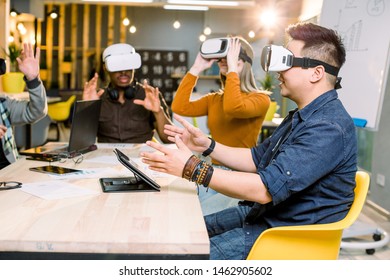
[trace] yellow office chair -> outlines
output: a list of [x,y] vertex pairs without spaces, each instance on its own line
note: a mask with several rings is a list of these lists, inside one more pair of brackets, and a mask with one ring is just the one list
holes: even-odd
[[263,232],[256,241],[247,257],[247,260],[334,260],[338,258],[343,230],[352,225],[358,217],[363,207],[368,191],[370,179],[369,174],[359,170],[356,175],[355,199],[346,217],[340,221],[327,224],[304,225],[298,226],[287,226],[271,228]]
[[52,120],[56,125],[56,136],[55,140],[58,141],[60,138],[60,131],[64,129],[64,122],[69,118],[71,110],[71,108],[76,99],[76,95],[73,95],[68,98],[68,100],[50,104],[48,104],[48,114]]

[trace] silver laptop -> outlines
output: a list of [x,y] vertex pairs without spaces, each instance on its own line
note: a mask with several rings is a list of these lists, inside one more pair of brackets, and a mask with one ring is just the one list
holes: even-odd
[[49,158],[62,152],[68,152],[70,157],[72,154],[85,153],[91,151],[96,150],[96,140],[98,128],[99,115],[100,115],[101,100],[93,100],[91,101],[76,101],[74,104],[72,122],[71,126],[69,142],[68,144],[54,143],[47,144],[19,152],[20,154],[33,157],[29,159],[42,159]]

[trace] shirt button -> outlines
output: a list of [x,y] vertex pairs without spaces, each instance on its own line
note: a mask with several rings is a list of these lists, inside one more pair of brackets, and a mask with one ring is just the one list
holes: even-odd
[[251,234],[249,233],[251,232],[246,232],[247,235]]
[[290,173],[292,172],[288,171],[285,173],[289,176],[292,174]]

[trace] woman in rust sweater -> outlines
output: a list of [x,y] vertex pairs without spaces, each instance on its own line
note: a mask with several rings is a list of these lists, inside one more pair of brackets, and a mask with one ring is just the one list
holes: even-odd
[[[252,69],[253,52],[252,48],[247,41],[241,38],[233,37],[226,58],[218,59],[204,59],[199,52],[193,65],[182,80],[177,90],[171,107],[173,112],[181,116],[192,117],[207,116],[207,124],[212,138],[218,142],[228,146],[249,148],[256,145],[259,133],[270,103],[269,92],[265,91],[261,91],[257,88]],[[197,100],[190,101],[190,97],[197,82],[198,77],[201,72],[209,68],[217,60],[220,71],[221,87],[219,91],[206,94]],[[224,208],[233,203],[231,198],[224,197],[227,201],[218,203],[209,201],[209,198],[215,194],[210,191],[207,193],[200,193],[200,200],[205,214],[218,210],[215,206]],[[218,166],[218,161],[212,163]],[[213,204],[213,209],[207,209]]]

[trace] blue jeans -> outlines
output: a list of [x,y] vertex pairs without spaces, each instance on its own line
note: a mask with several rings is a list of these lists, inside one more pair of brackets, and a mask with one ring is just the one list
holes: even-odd
[[246,258],[247,254],[245,250],[245,233],[243,228],[244,220],[250,209],[248,206],[236,206],[238,207],[233,207],[208,215],[204,217],[210,240],[210,259],[215,260],[242,260]]

